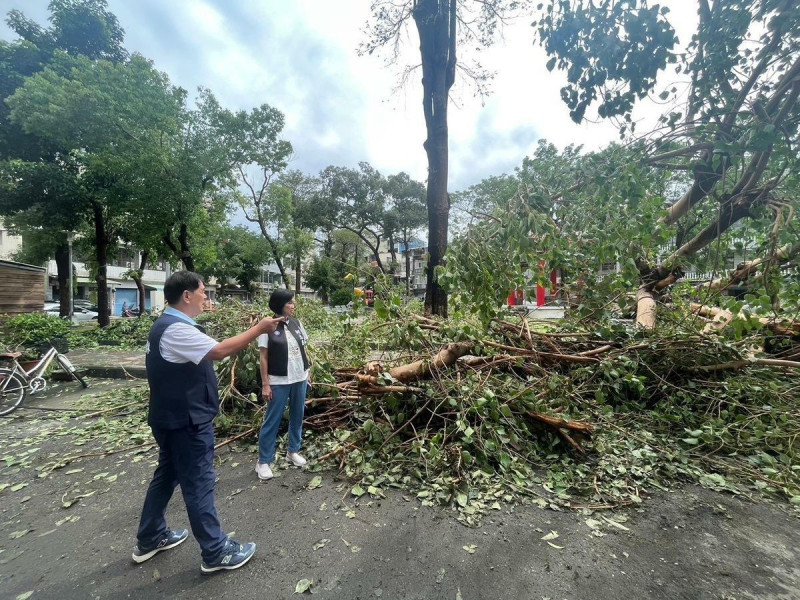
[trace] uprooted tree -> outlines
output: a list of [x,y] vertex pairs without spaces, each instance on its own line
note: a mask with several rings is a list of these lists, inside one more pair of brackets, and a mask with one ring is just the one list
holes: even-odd
[[[622,118],[622,133],[634,131],[632,113],[636,101],[659,91],[657,74],[671,64],[680,80],[659,93],[661,100],[674,102],[675,109],[662,117],[659,130],[647,136],[634,157],[646,166],[684,175],[673,178],[682,192],[668,199],[659,215],[645,215],[655,236],[674,240],[668,251],[615,257],[622,260],[632,259],[638,272],[637,322],[648,329],[655,326],[657,301],[683,274],[687,265],[703,251],[750,220],[762,228],[760,254],[734,276],[739,280],[761,271],[767,278],[774,268],[793,260],[797,254],[797,233],[792,221],[797,205],[796,184],[800,81],[800,8],[791,0],[697,0],[698,26],[690,42],[681,50],[667,8],[641,1],[570,2],[557,0],[544,7],[537,28],[540,41],[551,58],[547,67],[566,70],[568,82],[561,92],[575,122],[582,120],[587,109],[596,104],[599,116]],[[575,189],[564,188],[552,204],[572,202]],[[591,183],[579,178],[579,186]]]

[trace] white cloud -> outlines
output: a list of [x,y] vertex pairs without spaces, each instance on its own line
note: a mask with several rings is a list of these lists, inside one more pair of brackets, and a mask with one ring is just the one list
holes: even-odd
[[[210,88],[227,107],[243,110],[267,102],[286,114],[285,135],[296,149],[293,167],[314,173],[329,164],[353,166],[364,159],[385,173],[404,171],[424,180],[427,170],[424,149],[425,129],[421,107],[421,88],[418,71],[405,88],[397,89],[399,68],[386,68],[383,56],[357,56],[357,46],[365,39],[364,26],[370,14],[367,1],[257,0],[230,2],[223,0],[110,0],[109,4],[126,30],[126,46],[147,56],[176,83],[193,92],[199,84]],[[485,67],[497,73],[484,106],[466,85],[457,84],[450,108],[450,188],[454,191],[479,181],[482,177],[512,170],[542,137],[560,146],[575,142],[592,150],[618,138],[615,126],[609,122],[573,124],[559,96],[564,74],[546,71],[544,51],[533,43],[534,31],[528,17],[505,28],[504,37],[494,47],[473,53]],[[696,20],[691,2],[671,0],[672,19],[682,40],[688,40]],[[16,7],[44,24],[48,0],[0,0],[2,13]],[[409,26],[398,65],[419,63],[416,30]],[[644,105],[636,114],[651,125],[663,107]],[[470,52],[461,48],[460,60],[469,60]],[[3,26],[0,35],[9,40],[11,34]]]

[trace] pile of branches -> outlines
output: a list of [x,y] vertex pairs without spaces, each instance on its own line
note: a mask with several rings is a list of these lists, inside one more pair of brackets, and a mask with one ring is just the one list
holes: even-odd
[[[488,331],[468,322],[436,320],[397,309],[387,318],[341,323],[315,349],[314,390],[307,403],[306,427],[316,432],[309,446],[318,464],[332,464],[353,484],[352,495],[381,495],[387,486],[413,491],[425,502],[451,504],[468,523],[504,500],[527,496],[554,507],[608,508],[639,502],[654,488],[664,488],[677,478],[689,477],[709,486],[748,494],[756,490],[800,502],[800,478],[794,441],[800,433],[796,362],[755,356],[751,339],[734,343],[699,328],[644,333],[628,326],[559,329],[510,314],[493,321]],[[241,421],[239,438],[255,434],[264,408],[251,389],[238,389],[232,373],[221,385],[228,393],[227,418]]]

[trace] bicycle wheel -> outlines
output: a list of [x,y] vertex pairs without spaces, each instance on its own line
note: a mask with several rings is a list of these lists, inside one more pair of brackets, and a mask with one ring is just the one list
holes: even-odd
[[27,387],[25,381],[16,373],[12,369],[0,368],[0,416],[8,414],[17,409],[22,403],[26,395]]
[[83,388],[87,388],[88,386],[87,382],[84,379],[77,371],[76,369],[66,356],[57,353],[56,357],[59,363],[66,372],[68,373],[82,384]]

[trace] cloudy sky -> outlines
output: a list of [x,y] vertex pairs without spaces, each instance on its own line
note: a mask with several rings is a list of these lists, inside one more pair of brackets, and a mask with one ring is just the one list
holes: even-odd
[[[125,47],[148,57],[177,84],[193,92],[200,85],[210,88],[227,108],[244,110],[263,103],[278,107],[286,116],[285,136],[296,150],[291,167],[313,174],[330,165],[353,166],[365,160],[386,174],[404,171],[423,181],[427,175],[423,143],[425,134],[418,72],[406,86],[399,87],[400,65],[418,63],[418,40],[413,27],[408,30],[399,66],[386,66],[386,56],[359,56],[357,52],[369,14],[369,0],[108,0],[126,33]],[[495,72],[491,95],[483,103],[468,86],[456,84],[450,110],[450,190],[458,191],[488,176],[512,171],[543,137],[561,147],[572,142],[594,149],[617,138],[616,128],[610,123],[573,124],[559,94],[564,75],[546,72],[544,51],[534,45],[531,18],[524,18],[506,27],[496,46],[472,55],[462,48],[461,58],[477,57],[484,66]],[[0,14],[16,8],[41,23],[46,22],[48,0],[0,0]],[[682,40],[695,20],[692,1],[670,0]],[[642,119],[651,120],[658,107],[643,108]],[[13,39],[4,22],[0,27],[0,39]]]

